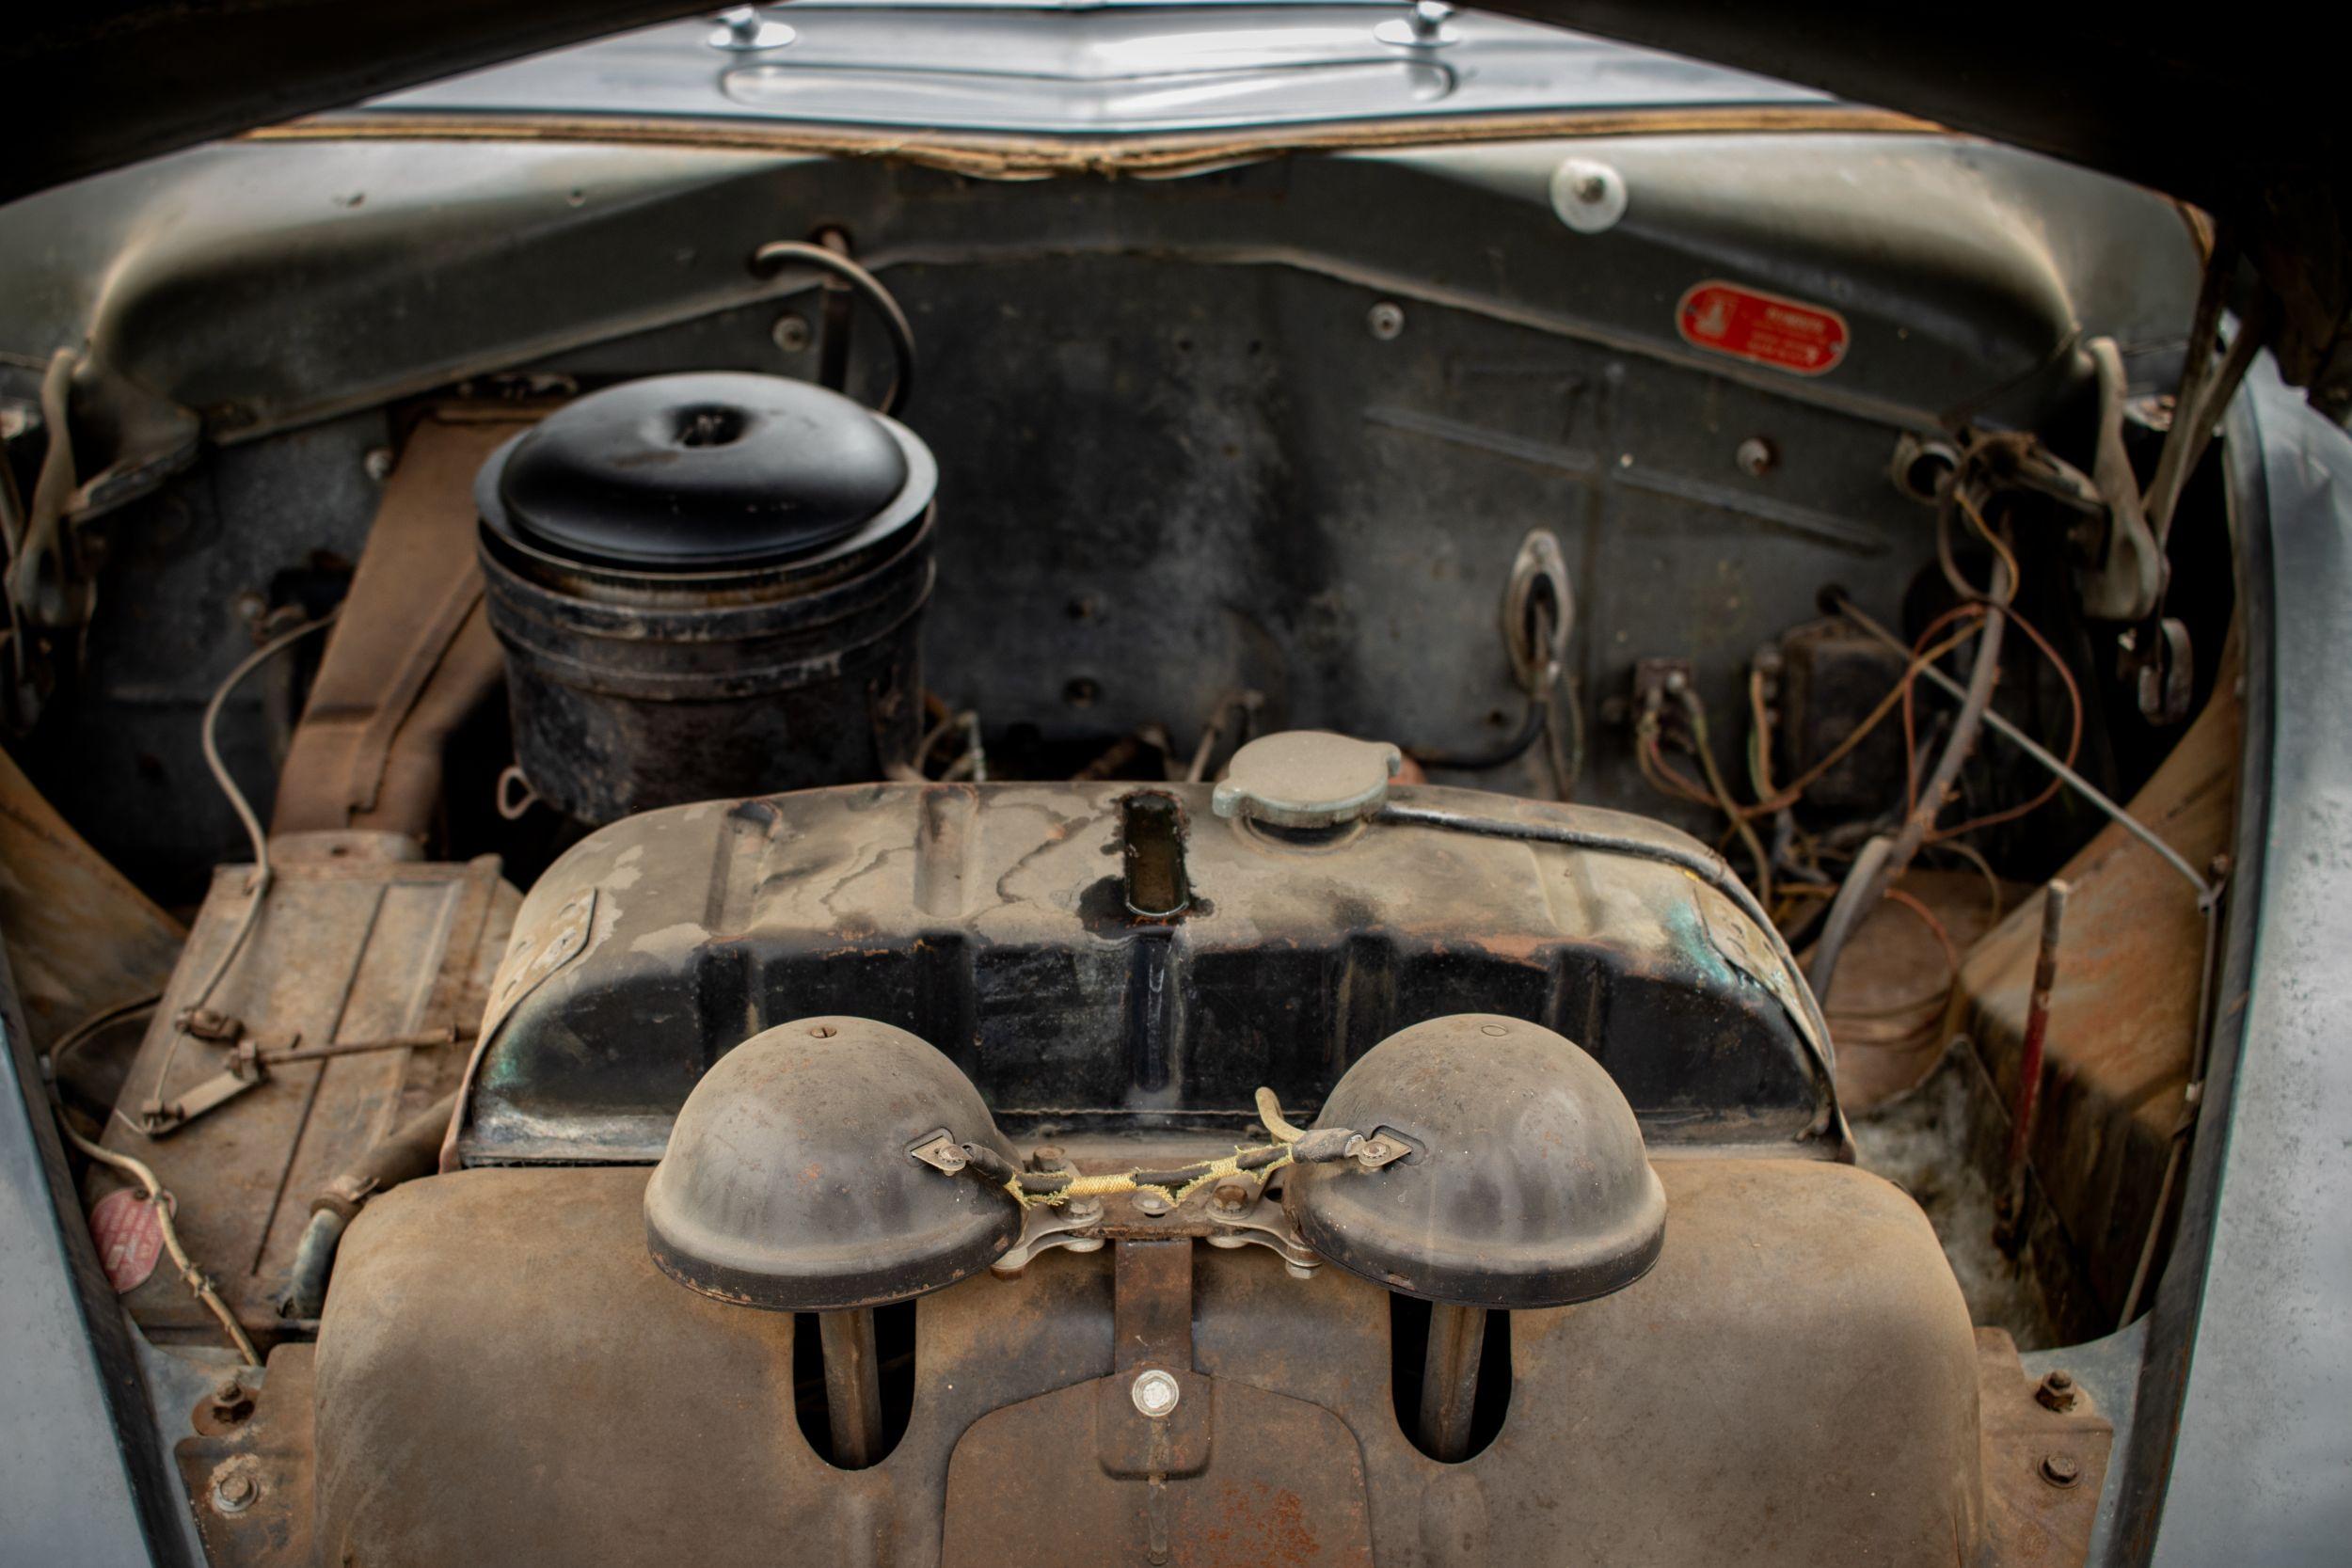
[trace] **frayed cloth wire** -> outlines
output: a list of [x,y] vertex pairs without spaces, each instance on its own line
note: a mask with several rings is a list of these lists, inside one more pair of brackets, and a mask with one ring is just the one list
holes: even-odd
[[151,1169],[135,1157],[109,1150],[79,1134],[60,1115],[58,1124],[65,1135],[85,1156],[131,1176],[144,1187],[147,1201],[154,1206],[161,1237],[180,1275],[198,1299],[216,1317],[246,1365],[259,1367],[262,1361],[252,1342],[217,1292],[211,1278],[196,1266],[178,1236],[173,1218],[175,1204]]
[[1358,1134],[1347,1129],[1301,1130],[1282,1117],[1278,1101],[1268,1087],[1256,1091],[1257,1114],[1275,1142],[1257,1146],[1237,1146],[1232,1155],[1162,1171],[1146,1169],[1094,1175],[1018,1170],[983,1144],[962,1145],[971,1170],[999,1186],[1025,1209],[1149,1190],[1160,1193],[1177,1207],[1202,1188],[1221,1180],[1247,1174],[1263,1179],[1294,1163],[1319,1163],[1344,1158]]

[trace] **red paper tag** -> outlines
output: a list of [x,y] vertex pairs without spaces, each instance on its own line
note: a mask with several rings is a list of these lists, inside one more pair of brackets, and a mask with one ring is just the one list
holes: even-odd
[[132,1189],[120,1189],[101,1199],[90,1214],[89,1225],[105,1274],[119,1294],[128,1292],[145,1282],[152,1274],[163,1246],[161,1221],[155,1205]]
[[1719,280],[1697,283],[1681,297],[1676,318],[1682,338],[1695,346],[1804,375],[1823,374],[1843,360],[1850,337],[1846,320],[1836,311]]

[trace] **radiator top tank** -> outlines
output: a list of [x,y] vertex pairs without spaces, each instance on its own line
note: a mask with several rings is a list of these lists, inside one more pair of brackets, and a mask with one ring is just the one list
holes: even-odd
[[1621,814],[1432,786],[1395,786],[1374,816],[1306,831],[1216,812],[1208,784],[883,784],[685,806],[639,816],[591,834],[548,870],[526,899],[496,982],[454,1150],[465,1164],[658,1160],[689,1092],[724,1053],[767,1027],[817,1014],[849,1013],[909,1031],[947,1053],[1015,1139],[1127,1133],[1242,1134],[1254,1119],[1253,1091],[1270,1086],[1295,1115],[1312,1115],[1353,1063],[1398,1029],[1453,1013],[1509,1013],[1579,1042],[1622,1088],[1652,1147],[1694,1144],[1834,1155],[1845,1139],[1813,1004],[1792,962],[1708,850],[1670,827]]

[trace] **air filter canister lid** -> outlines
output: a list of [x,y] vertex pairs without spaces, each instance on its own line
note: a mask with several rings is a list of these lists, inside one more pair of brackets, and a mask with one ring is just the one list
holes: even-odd
[[491,529],[564,562],[655,573],[703,573],[786,562],[850,537],[903,494],[911,471],[902,441],[891,426],[844,395],[805,383],[740,372],[652,376],[582,396],[549,416],[488,467],[477,499]]

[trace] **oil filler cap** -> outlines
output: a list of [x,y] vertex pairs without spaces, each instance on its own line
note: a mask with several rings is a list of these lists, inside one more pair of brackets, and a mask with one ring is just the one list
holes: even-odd
[[1326,829],[1369,818],[1385,806],[1391,779],[1401,769],[1402,754],[1393,743],[1364,741],[1329,732],[1295,730],[1263,736],[1239,749],[1212,795],[1215,815],[1287,829]]

